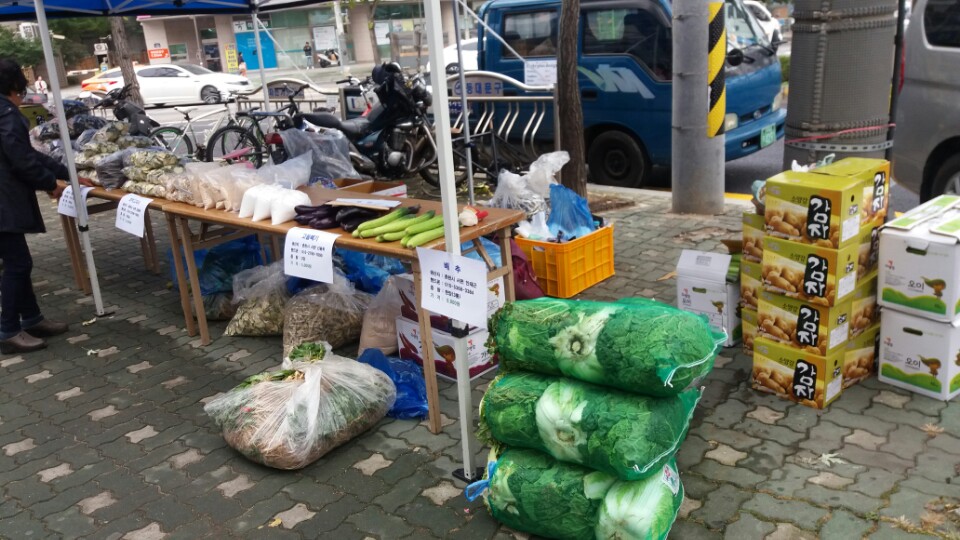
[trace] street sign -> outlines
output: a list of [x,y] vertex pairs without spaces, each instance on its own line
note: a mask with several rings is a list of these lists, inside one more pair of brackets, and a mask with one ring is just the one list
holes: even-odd
[[153,59],[163,59],[169,57],[169,49],[165,48],[161,48],[159,49],[152,49],[148,50],[148,58]]
[[94,43],[94,55],[108,55],[108,45],[105,43]]

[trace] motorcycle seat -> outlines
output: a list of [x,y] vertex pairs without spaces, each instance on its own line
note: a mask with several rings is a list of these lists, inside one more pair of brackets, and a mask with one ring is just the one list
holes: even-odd
[[187,115],[199,109],[199,107],[193,106],[191,107],[174,107],[174,110],[184,115]]
[[356,118],[340,122],[340,126],[339,129],[349,138],[356,138],[362,136],[367,132],[370,121],[367,118],[361,117]]
[[339,117],[333,114],[320,112],[321,113],[304,113],[301,115],[303,119],[312,124],[319,127],[340,129],[341,121]]

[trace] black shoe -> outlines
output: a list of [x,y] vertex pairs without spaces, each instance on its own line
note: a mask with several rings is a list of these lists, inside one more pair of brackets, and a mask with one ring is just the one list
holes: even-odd
[[69,330],[69,325],[66,323],[55,322],[44,318],[41,322],[28,328],[22,330],[35,338],[51,337],[65,333]]
[[32,336],[22,331],[13,337],[0,341],[0,353],[7,354],[28,353],[46,348],[46,343],[42,340]]

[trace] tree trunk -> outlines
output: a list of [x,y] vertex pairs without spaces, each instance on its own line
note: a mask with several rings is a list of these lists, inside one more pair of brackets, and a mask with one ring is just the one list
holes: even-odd
[[112,40],[115,48],[117,61],[121,70],[122,76],[125,83],[133,85],[128,94],[128,99],[143,106],[143,101],[135,73],[133,67],[132,60],[128,45],[125,27],[122,18],[118,17],[109,17],[111,26]]
[[557,104],[560,127],[561,149],[569,152],[570,160],[561,172],[561,183],[584,197],[587,197],[586,182],[585,145],[580,91],[578,79],[577,51],[580,11],[580,0],[564,0],[562,5],[559,26],[559,37],[557,74],[558,95]]
[[382,60],[376,37],[375,28],[375,12],[379,0],[376,1],[368,2],[368,29],[370,42],[372,47],[374,64],[377,65],[381,64]]

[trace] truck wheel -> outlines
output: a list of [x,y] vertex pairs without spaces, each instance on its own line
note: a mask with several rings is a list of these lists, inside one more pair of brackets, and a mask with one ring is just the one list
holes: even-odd
[[938,169],[932,183],[932,187],[929,193],[931,198],[944,194],[960,194],[960,153],[952,156],[943,162]]
[[640,187],[649,176],[650,170],[650,163],[643,150],[635,139],[626,133],[614,130],[602,133],[594,139],[589,149],[587,159],[592,181],[600,184],[621,187]]

